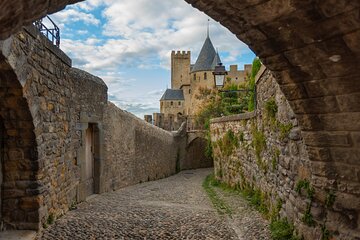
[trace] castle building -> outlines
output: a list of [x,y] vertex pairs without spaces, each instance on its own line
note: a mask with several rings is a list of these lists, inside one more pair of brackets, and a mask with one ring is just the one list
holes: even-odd
[[[196,64],[191,64],[191,51],[171,51],[171,89],[167,89],[160,100],[160,113],[153,113],[153,124],[168,131],[173,131],[178,129],[184,121],[188,121],[188,130],[193,129],[194,124],[192,120],[199,110],[201,105],[202,100],[198,97],[201,91],[212,90],[215,86],[214,81],[213,72],[218,64],[221,63],[221,59],[212,42],[208,33],[199,55],[195,63]],[[244,66],[244,70],[238,70],[238,65],[231,65],[227,77],[228,81],[237,84],[241,84],[245,82],[251,71],[251,64]],[[145,120],[149,122],[150,117],[146,115]]]

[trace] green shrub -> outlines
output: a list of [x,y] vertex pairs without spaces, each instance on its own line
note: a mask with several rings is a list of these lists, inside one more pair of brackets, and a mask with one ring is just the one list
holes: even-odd
[[275,119],[277,111],[278,111],[278,107],[276,103],[274,98],[269,99],[266,103],[265,101],[265,109],[267,113],[267,116],[271,119]]
[[271,236],[273,240],[296,240],[300,239],[300,238],[294,235],[294,226],[287,221],[286,219],[282,219],[282,220],[271,221],[270,228]]

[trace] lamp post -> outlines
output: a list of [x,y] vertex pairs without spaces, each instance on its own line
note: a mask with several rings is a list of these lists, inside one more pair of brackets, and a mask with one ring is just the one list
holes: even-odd
[[219,63],[215,68],[214,73],[213,71],[215,87],[218,88],[223,88],[225,84],[225,78],[227,74],[227,72],[225,68],[226,67],[221,64],[223,63]]
[[256,88],[252,89],[247,89],[229,90],[223,90],[223,88],[225,84],[225,78],[228,73],[222,63],[219,63],[215,68],[214,73],[213,71],[215,86],[219,92],[224,93],[238,93],[243,92],[248,93],[252,92],[253,94],[253,99],[250,100],[253,101],[256,109]]

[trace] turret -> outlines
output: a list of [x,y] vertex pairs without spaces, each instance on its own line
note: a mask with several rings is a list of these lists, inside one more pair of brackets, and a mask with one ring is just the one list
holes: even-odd
[[172,51],[171,56],[171,88],[174,89],[180,89],[181,86],[186,84],[190,84],[190,78],[189,74],[190,72],[190,68],[191,52],[189,51],[176,51],[178,52]]

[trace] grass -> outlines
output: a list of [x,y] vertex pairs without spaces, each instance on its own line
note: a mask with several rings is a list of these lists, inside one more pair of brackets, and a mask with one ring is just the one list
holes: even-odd
[[219,214],[223,215],[225,214],[230,215],[232,214],[232,210],[231,209],[216,193],[213,187],[216,186],[217,186],[221,183],[215,179],[213,174],[211,174],[206,177],[202,185],[204,189],[209,197],[214,207],[217,211]]
[[301,238],[294,235],[294,226],[291,224],[285,219],[280,219],[282,220],[276,220],[271,222],[270,227],[271,236],[273,240],[300,240]]
[[232,215],[232,210],[215,192],[214,188],[217,187],[226,192],[235,193],[244,198],[261,213],[266,217],[270,217],[271,222],[270,227],[271,238],[274,240],[302,240],[303,238],[297,236],[294,226],[285,219],[279,219],[279,212],[282,206],[282,202],[279,198],[274,210],[270,213],[269,208],[270,204],[266,193],[261,192],[261,190],[250,187],[247,183],[244,188],[240,188],[239,186],[235,187],[231,187],[225,183],[219,181],[215,179],[213,174],[207,176],[203,182],[203,186],[216,210],[221,214],[225,214]]

